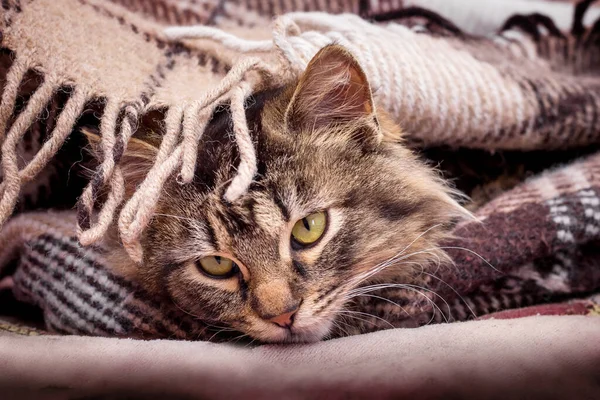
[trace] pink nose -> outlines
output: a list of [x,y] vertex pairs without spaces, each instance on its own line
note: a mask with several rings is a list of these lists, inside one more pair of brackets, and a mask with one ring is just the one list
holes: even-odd
[[295,315],[298,309],[299,308],[297,308],[293,310],[293,311],[281,314],[275,317],[268,319],[272,322],[283,328],[289,328],[293,325]]

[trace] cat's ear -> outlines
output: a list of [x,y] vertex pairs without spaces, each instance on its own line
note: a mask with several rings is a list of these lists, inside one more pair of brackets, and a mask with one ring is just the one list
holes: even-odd
[[[146,141],[133,137],[129,141],[126,150],[123,155],[119,164],[125,181],[126,189],[126,196],[128,197],[132,194],[145,178],[155,161],[158,153],[158,148],[156,144],[151,141]],[[87,138],[91,152],[98,160],[102,160],[101,138],[98,132],[94,129],[84,127],[79,130]]]
[[309,63],[305,71],[300,78],[285,115],[286,128],[292,132],[312,132],[316,130],[340,128],[354,129],[358,132],[349,132],[348,134],[369,144],[376,144],[380,142],[382,137],[374,106],[370,85],[364,72],[356,59],[344,47],[337,45],[330,45],[320,50]]

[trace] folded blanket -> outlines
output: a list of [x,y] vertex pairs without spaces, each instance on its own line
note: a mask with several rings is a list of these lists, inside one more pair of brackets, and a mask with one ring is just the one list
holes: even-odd
[[255,348],[197,342],[42,336],[28,337],[0,333],[0,389],[4,398],[66,399],[71,398],[268,399],[280,398],[291,399],[397,399],[401,398],[436,399],[596,399],[600,390],[600,345],[600,317],[564,317],[532,317],[515,320],[493,320],[430,326],[411,330],[391,330],[300,346],[266,346]]

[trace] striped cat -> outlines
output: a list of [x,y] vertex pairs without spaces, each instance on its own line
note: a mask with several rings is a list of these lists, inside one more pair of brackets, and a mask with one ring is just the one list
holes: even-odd
[[[336,317],[342,313],[353,289],[370,282],[409,279],[413,271],[446,257],[436,244],[446,236],[453,222],[469,214],[453,198],[453,193],[430,168],[420,161],[402,143],[400,128],[375,107],[367,77],[354,57],[341,46],[331,45],[322,49],[311,61],[298,81],[280,89],[255,94],[248,102],[246,112],[257,154],[258,172],[247,193],[231,204],[222,198],[239,162],[238,151],[230,136],[231,120],[227,106],[216,111],[200,142],[197,168],[193,184],[179,185],[174,177],[165,185],[156,214],[142,239],[144,259],[140,264],[131,262],[117,240],[113,240],[111,261],[121,272],[133,277],[152,293],[171,300],[186,312],[215,325],[231,327],[263,342],[305,342],[321,340],[330,333]],[[128,147],[122,165],[129,197],[153,164],[161,137],[138,133]],[[88,131],[92,143],[99,138]]]

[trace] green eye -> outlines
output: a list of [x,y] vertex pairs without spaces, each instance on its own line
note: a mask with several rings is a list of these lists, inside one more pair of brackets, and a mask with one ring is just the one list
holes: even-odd
[[321,238],[325,230],[327,222],[327,218],[325,212],[318,212],[309,215],[296,222],[292,230],[292,234],[293,242],[302,246],[307,246],[316,242]]
[[233,275],[237,268],[237,265],[230,259],[224,257],[218,256],[208,256],[204,257],[198,261],[199,267],[204,273],[211,277],[216,278],[227,278]]

